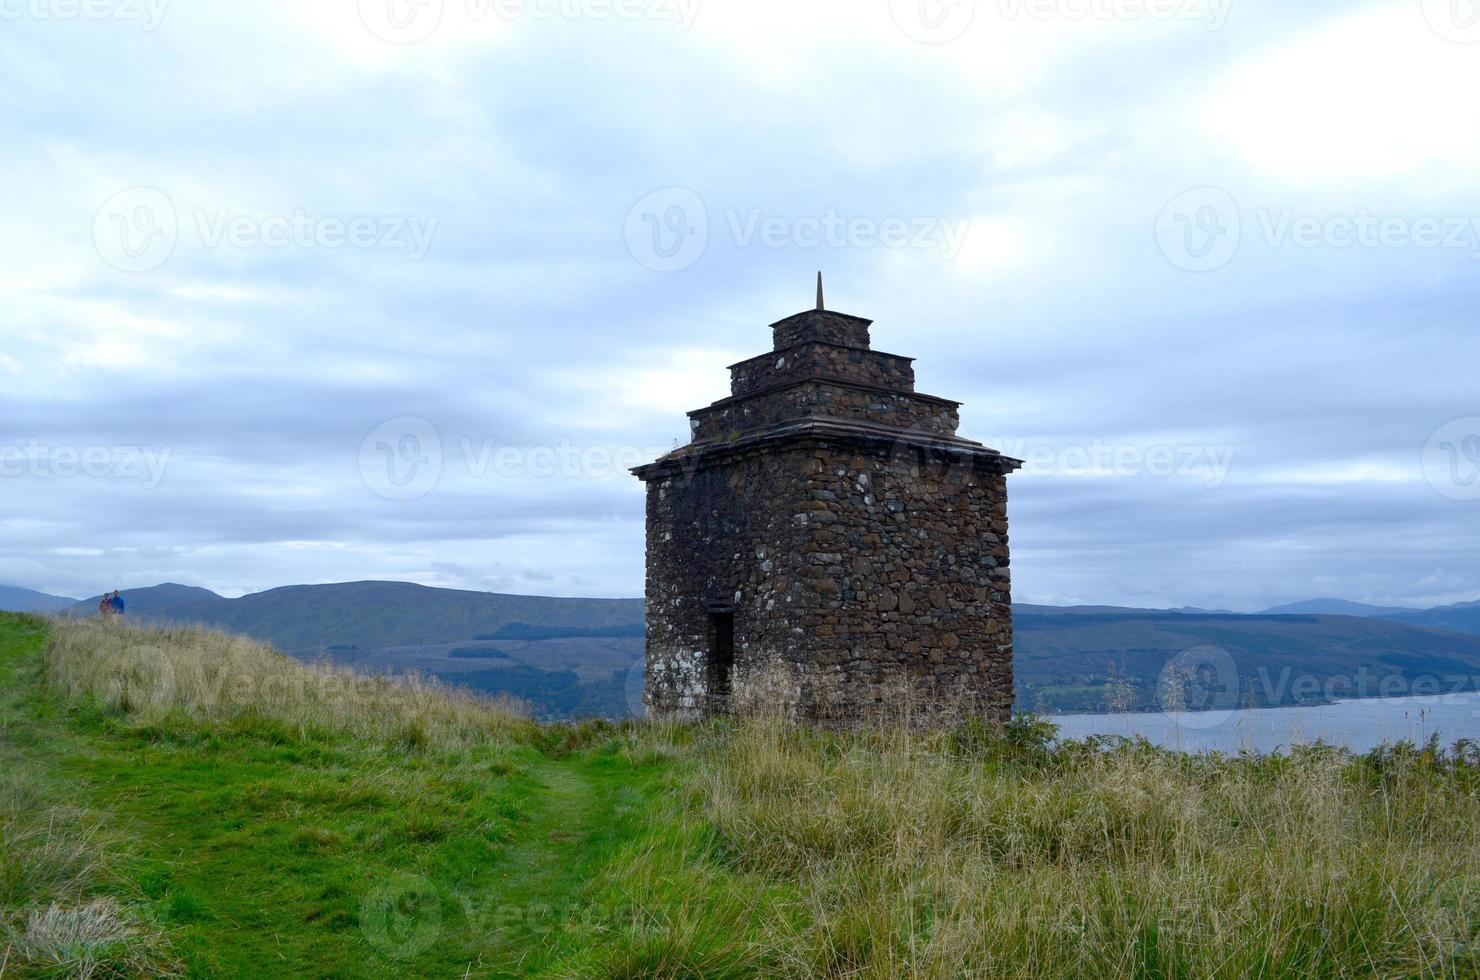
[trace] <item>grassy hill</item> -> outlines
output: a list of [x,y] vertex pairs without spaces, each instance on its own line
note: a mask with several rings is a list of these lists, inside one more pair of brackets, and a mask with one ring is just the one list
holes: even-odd
[[[528,702],[540,718],[623,717],[640,710],[643,605],[641,599],[560,599],[446,590],[405,583],[365,582],[281,588],[230,600],[200,588],[166,585],[126,593],[132,619],[207,625],[254,637],[306,660],[326,659],[367,672],[424,672],[488,693],[513,695]],[[1190,648],[1212,646],[1227,651],[1239,673],[1239,704],[1262,706],[1307,703],[1328,698],[1480,688],[1480,621],[1470,636],[1434,630],[1427,625],[1366,616],[1254,615],[1099,607],[1051,607],[1015,605],[1018,704],[1047,714],[1104,710],[1110,698],[1133,709],[1155,709],[1159,674],[1170,659]],[[507,657],[473,658],[453,653],[492,641]],[[1460,623],[1480,613],[1477,606],[1432,611]],[[75,605],[78,614],[91,614],[96,598]]]
[[764,717],[711,726],[539,726],[470,695],[303,666],[243,639],[191,630],[161,631],[0,615],[0,969],[6,976],[369,977],[1226,977],[1475,976],[1480,969],[1480,755],[1404,746],[1363,756],[1312,748],[1288,757],[1183,757],[1138,744],[1049,746],[1037,725],[918,734],[883,729],[849,734],[790,730]]

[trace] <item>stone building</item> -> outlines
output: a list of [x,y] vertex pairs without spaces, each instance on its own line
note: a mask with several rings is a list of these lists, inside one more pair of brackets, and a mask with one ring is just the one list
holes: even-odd
[[680,719],[766,706],[797,720],[845,723],[911,704],[912,709],[1005,720],[1010,714],[1013,684],[1006,478],[1021,462],[957,435],[959,403],[915,392],[912,359],[871,349],[869,320],[824,309],[820,276],[816,308],[773,323],[774,350],[731,366],[731,396],[691,413],[692,442],[634,472],[647,486],[647,674],[644,698],[650,717]]

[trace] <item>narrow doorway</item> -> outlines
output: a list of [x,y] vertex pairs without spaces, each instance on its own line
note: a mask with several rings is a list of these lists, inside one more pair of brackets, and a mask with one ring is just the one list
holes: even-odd
[[709,712],[715,714],[727,714],[730,710],[734,661],[734,612],[711,612],[709,627],[709,656],[707,675]]

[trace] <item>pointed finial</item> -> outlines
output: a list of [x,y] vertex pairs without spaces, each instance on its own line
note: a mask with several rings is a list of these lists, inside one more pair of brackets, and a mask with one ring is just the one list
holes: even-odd
[[825,310],[824,303],[823,276],[819,270],[817,282],[817,301],[816,310],[821,311]]

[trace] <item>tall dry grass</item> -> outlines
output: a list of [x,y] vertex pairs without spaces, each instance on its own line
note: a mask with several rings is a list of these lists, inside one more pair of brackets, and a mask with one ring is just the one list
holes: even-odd
[[1139,744],[1050,747],[1031,729],[1015,741],[968,729],[930,734],[900,729],[829,735],[751,718],[710,741],[693,778],[693,800],[725,861],[748,876],[794,885],[806,915],[772,921],[769,959],[793,976],[878,977],[1475,977],[1480,971],[1480,759],[1415,748],[1360,758],[1321,747],[1285,757],[1188,757]]
[[424,677],[369,676],[327,665],[305,665],[253,640],[205,629],[141,627],[116,620],[57,619],[51,623],[51,638],[43,657],[43,681],[50,690],[71,701],[92,700],[106,711],[124,713],[142,723],[183,715],[194,722],[221,723],[248,717],[272,722],[302,733],[345,733],[416,748],[431,746],[450,748],[491,741],[504,742],[527,737],[533,727],[519,706],[512,701],[492,699]]

